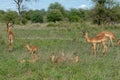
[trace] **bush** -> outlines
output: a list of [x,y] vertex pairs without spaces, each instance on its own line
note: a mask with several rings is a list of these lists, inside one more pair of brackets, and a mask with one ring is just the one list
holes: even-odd
[[58,25],[53,22],[51,22],[47,24],[47,27],[57,27]]
[[47,19],[50,23],[51,22],[62,21],[63,17],[62,12],[61,14],[60,10],[54,9],[49,11],[48,10]]
[[26,25],[25,24],[27,23],[27,19],[23,18],[22,20],[22,24]]
[[10,21],[15,22],[15,21],[18,17],[18,16],[17,12],[13,11],[9,11],[5,13],[2,18],[3,21],[8,22]]
[[43,21],[43,16],[42,15],[38,13],[39,14],[35,14],[31,17],[33,18],[31,19],[33,23],[42,23]]

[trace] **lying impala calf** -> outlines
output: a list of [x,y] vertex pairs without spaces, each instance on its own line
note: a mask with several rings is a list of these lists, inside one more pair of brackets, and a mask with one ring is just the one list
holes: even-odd
[[36,54],[33,55],[35,56],[31,59],[27,61],[32,63],[36,62],[39,58],[40,57]]
[[74,63],[78,63],[79,61],[79,56],[77,55],[75,55],[74,59]]
[[24,60],[20,60],[20,64],[21,63],[29,62],[32,63],[36,62],[39,58],[40,57],[36,54],[34,54],[33,58],[32,58],[28,60],[22,59]]
[[25,44],[27,45],[25,46],[28,50],[30,52],[33,54],[37,52],[38,51],[38,47],[36,46],[31,46],[31,48],[29,44]]
[[56,59],[56,63],[61,63],[65,61],[64,53],[61,53],[61,56]]
[[50,60],[53,64],[54,63],[56,59],[56,55],[55,57],[54,53],[50,56]]

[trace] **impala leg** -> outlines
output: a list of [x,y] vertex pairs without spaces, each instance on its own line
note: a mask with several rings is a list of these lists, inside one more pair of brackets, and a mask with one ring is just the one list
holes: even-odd
[[114,47],[113,44],[112,38],[110,38],[110,46]]
[[93,55],[97,56],[96,55],[96,44],[93,44]]
[[101,43],[103,44],[103,49],[104,47],[103,51],[103,55],[106,55],[107,51],[107,47],[105,43],[106,42]]
[[12,51],[13,49],[12,45],[10,43],[9,45],[9,51]]
[[101,45],[99,42],[96,46],[97,51],[101,50],[102,45]]
[[13,51],[13,46],[11,42],[9,45],[9,51]]

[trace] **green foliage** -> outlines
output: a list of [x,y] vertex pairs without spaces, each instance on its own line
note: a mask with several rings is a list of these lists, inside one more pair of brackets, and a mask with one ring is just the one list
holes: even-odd
[[26,25],[25,24],[27,23],[27,19],[23,18],[22,20],[22,24]]
[[74,22],[78,22],[80,19],[80,11],[77,9],[71,9],[68,16],[69,20],[69,21]]
[[118,19],[115,17],[119,15],[116,15],[116,13],[118,11],[113,12],[114,7],[118,6],[117,5],[114,0],[93,0],[96,4],[96,5],[93,11],[95,12],[91,15],[93,15],[93,22],[98,24],[99,25],[103,24],[116,22]]
[[[37,10],[31,10],[25,11],[27,10],[21,11],[21,16],[19,15],[18,14],[16,11],[12,11],[8,10],[7,12],[0,10],[0,22],[5,22],[12,21],[16,24],[26,24],[28,21],[34,23],[55,22],[59,21],[68,22],[81,22],[85,21],[94,22],[94,23],[99,25],[102,24],[112,24],[119,23],[120,21],[120,8],[119,4],[116,4],[117,1],[115,0],[116,1],[110,0],[91,0],[95,2],[95,7],[92,9],[86,10],[88,9],[78,9],[72,8],[69,10],[65,10],[64,6],[63,6],[59,3],[57,2],[53,3],[52,2],[49,6],[47,11],[43,10],[45,9]],[[59,26],[59,24],[57,23],[55,23],[55,26]],[[62,25],[65,26],[67,25]],[[31,1],[33,0],[29,0]],[[53,25],[54,27],[54,24]]]
[[55,3],[51,3],[48,8],[48,11],[52,10],[56,9],[54,10],[59,10],[62,14],[64,17],[65,13],[65,9],[64,8],[60,3],[56,2]]
[[0,21],[2,21],[2,16],[6,13],[2,10],[0,10]]
[[49,22],[47,25],[47,27],[57,27],[58,25],[52,22]]
[[62,12],[61,14],[60,10],[54,9],[49,11],[48,10],[47,16],[47,20],[50,22],[62,21],[63,17]]
[[3,15],[2,19],[3,21],[8,22],[10,21],[15,22],[15,21],[18,17],[18,16],[17,12],[13,11],[8,11]]
[[30,10],[27,12],[26,11],[22,12],[23,17],[24,17],[28,20],[32,21],[34,23],[43,23],[44,19],[44,17],[46,13],[44,9],[40,10],[34,10],[36,11]]
[[31,21],[34,23],[42,23],[43,21],[43,17],[44,17],[42,13],[39,11],[35,11],[33,15],[32,13]]

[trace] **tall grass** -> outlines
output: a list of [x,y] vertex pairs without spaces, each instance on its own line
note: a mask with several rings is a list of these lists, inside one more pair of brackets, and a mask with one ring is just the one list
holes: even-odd
[[[81,30],[85,30],[88,31],[90,37],[94,36],[95,35],[99,32],[104,30],[108,30],[114,33],[115,33],[116,37],[120,38],[119,33],[120,35],[119,28],[120,27],[108,26],[100,27],[93,25],[88,24],[90,23],[84,24],[78,23],[74,23],[69,25],[72,25],[68,27],[58,27],[60,26],[54,27],[49,27],[43,26],[39,24],[36,26],[33,25],[19,26],[16,25],[13,29],[14,34],[15,32],[14,51],[9,53],[8,48],[8,47],[6,27],[4,24],[1,26],[0,35],[1,39],[0,40],[0,57],[1,55],[0,62],[0,80],[119,80],[120,78],[120,59],[119,46],[117,46],[114,42],[115,46],[116,47],[109,47],[109,44],[108,47],[108,51],[106,56],[101,56],[102,51],[100,49],[97,53],[96,57],[92,55],[91,45],[85,41],[86,40],[82,37],[82,33]],[[37,62],[33,63],[26,62],[22,64],[19,61],[23,59],[28,59],[32,56],[31,55],[24,46],[28,43],[39,47],[39,59]],[[56,56],[60,56],[61,52],[64,52],[67,60],[66,62],[59,64],[50,62],[50,55],[54,52]],[[80,62],[76,64],[71,61],[71,58],[73,58],[75,52],[76,53],[78,54],[80,58]]]

